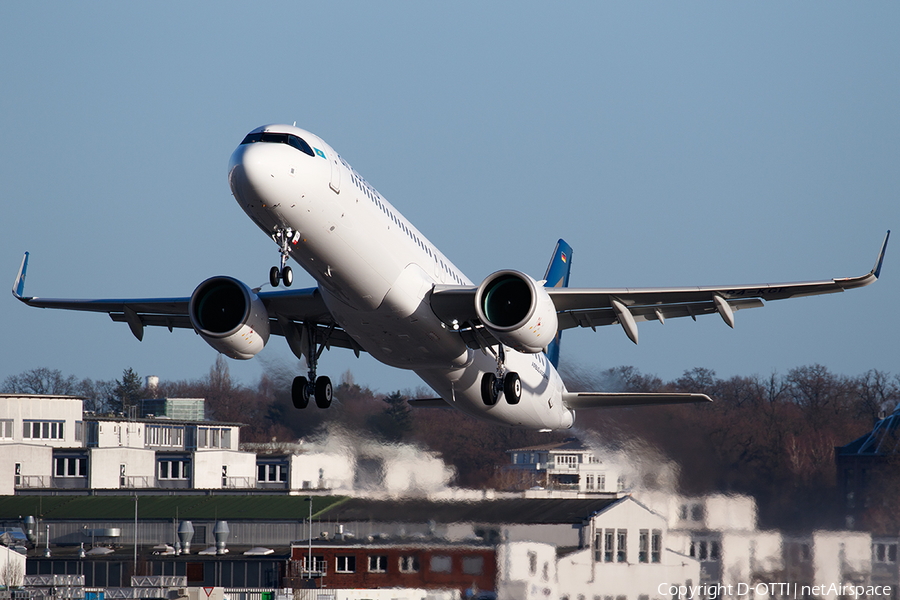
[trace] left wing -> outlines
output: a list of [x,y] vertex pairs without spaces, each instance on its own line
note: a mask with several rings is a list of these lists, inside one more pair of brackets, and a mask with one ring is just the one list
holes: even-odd
[[[664,322],[666,318],[687,317],[718,313],[729,326],[734,327],[734,311],[763,306],[765,301],[833,293],[868,285],[876,281],[879,276],[890,232],[888,230],[873,269],[864,276],[805,282],[724,286],[656,288],[545,288],[556,307],[560,330],[576,327],[596,327],[619,323],[635,344],[638,340],[636,323],[649,320]],[[447,322],[454,320],[469,325],[460,331],[465,338],[473,338],[477,346],[479,338],[490,343],[497,343],[477,320],[474,303],[477,286],[460,286],[438,285],[432,290],[432,307]]]
[[[137,339],[142,341],[144,326],[166,326],[171,332],[175,328],[193,329],[189,315],[190,297],[109,299],[78,299],[46,298],[23,295],[29,255],[26,251],[12,290],[14,297],[31,307],[107,313],[113,321],[127,323]],[[315,324],[317,343],[351,349],[358,353],[362,349],[336,323],[316,288],[301,289],[260,292],[258,288],[253,290],[264,304],[268,312],[271,334],[286,336],[291,340],[295,335],[297,326],[305,324]]]

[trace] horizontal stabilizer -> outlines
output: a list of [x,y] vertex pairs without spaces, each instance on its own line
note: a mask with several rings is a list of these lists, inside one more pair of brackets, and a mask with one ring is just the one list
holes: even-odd
[[708,402],[712,401],[709,397],[703,394],[679,393],[616,393],[594,392],[564,392],[563,397],[563,403],[570,409],[606,408],[672,404],[678,404]]
[[410,406],[414,408],[450,408],[450,405],[446,401],[441,398],[426,398],[424,399],[410,399],[407,401]]

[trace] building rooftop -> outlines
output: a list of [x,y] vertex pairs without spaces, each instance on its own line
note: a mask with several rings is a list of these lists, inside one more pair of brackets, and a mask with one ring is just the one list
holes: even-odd
[[581,441],[575,438],[567,438],[566,440],[559,442],[544,444],[533,446],[507,450],[507,453],[515,452],[564,451],[583,451],[590,450]]
[[900,448],[900,414],[896,411],[876,423],[872,431],[848,444],[837,448],[837,455],[867,455],[871,456],[896,454]]

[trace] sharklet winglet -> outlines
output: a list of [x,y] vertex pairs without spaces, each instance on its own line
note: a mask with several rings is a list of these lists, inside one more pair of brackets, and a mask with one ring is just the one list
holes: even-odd
[[23,260],[13,285],[12,294],[18,299],[23,299],[25,280],[29,255],[29,252],[24,252]]

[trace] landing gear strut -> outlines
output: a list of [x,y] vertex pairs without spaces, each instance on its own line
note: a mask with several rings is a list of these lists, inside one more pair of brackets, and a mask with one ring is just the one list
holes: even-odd
[[482,378],[481,385],[482,399],[485,405],[492,406],[496,404],[502,392],[508,404],[515,405],[520,401],[522,389],[521,379],[517,373],[505,370],[505,353],[501,344],[499,352],[496,356],[497,360],[497,373],[485,373]]
[[280,281],[284,282],[285,287],[290,287],[293,281],[293,276],[291,267],[286,265],[289,255],[289,243],[298,241],[301,233],[293,231],[291,228],[281,229],[279,227],[271,237],[279,244],[280,250],[280,267],[274,266],[270,269],[269,276],[269,281],[272,287],[277,287]]
[[303,355],[308,365],[308,376],[298,376],[293,379],[291,392],[293,405],[298,409],[302,409],[308,406],[310,398],[314,398],[316,405],[321,409],[327,408],[331,405],[333,397],[333,388],[330,378],[326,376],[316,376],[317,361],[326,346],[327,340],[334,328],[334,324],[327,330],[325,342],[318,348],[316,343],[317,327],[315,323],[306,323],[303,330],[302,342],[305,346]]

